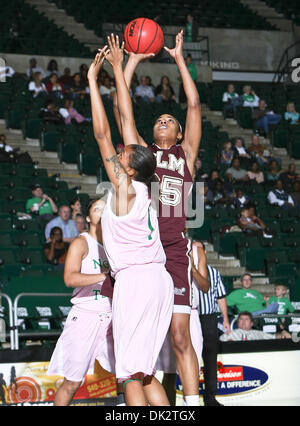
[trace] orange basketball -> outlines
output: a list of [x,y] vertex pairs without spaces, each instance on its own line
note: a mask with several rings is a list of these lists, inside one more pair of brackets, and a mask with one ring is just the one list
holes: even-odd
[[164,43],[164,39],[163,32],[160,26],[154,21],[150,19],[146,18],[137,18],[128,23],[125,29],[123,38],[125,43],[125,49],[130,52],[139,53],[151,53],[158,54],[162,48]]

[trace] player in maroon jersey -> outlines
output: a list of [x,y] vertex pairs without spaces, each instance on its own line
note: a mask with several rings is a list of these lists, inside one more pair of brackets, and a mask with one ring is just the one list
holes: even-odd
[[[191,289],[192,281],[191,264],[189,255],[191,248],[190,241],[184,237],[184,231],[186,219],[184,208],[184,200],[187,195],[187,187],[191,187],[193,167],[197,156],[201,137],[201,109],[199,95],[195,85],[186,66],[183,55],[183,30],[176,35],[176,46],[172,49],[164,48],[175,61],[179,69],[187,99],[186,129],[183,136],[181,127],[177,120],[170,114],[162,114],[155,122],[153,131],[154,143],[150,148],[157,157],[157,167],[156,172],[160,180],[159,208],[160,212],[159,221],[161,239],[167,258],[166,268],[173,278],[174,286],[174,311],[170,328],[171,341],[176,356],[178,372],[181,380],[187,405],[200,405],[199,394],[199,369],[196,354],[191,342],[189,326],[191,307]],[[118,104],[115,96],[114,105],[115,116],[121,134],[136,140],[137,130],[131,110],[121,96]],[[119,38],[112,35],[108,40],[110,54],[106,57],[113,67],[117,79],[117,72],[120,72],[120,55]],[[131,79],[138,63],[151,55],[140,55],[130,54],[124,73],[127,87],[130,87]],[[144,146],[149,145],[138,135],[139,143]]]

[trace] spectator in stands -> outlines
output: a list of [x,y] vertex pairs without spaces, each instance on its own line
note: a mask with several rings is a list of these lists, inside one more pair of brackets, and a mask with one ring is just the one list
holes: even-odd
[[253,162],[250,169],[247,173],[250,181],[254,181],[259,184],[264,182],[264,176],[263,172],[259,170],[259,166],[257,162],[255,162],[257,161]]
[[289,122],[289,124],[295,125],[299,124],[299,113],[296,112],[294,102],[289,102],[287,105],[287,106],[285,114],[285,120]]
[[9,80],[6,79],[9,79],[13,77],[15,73],[14,69],[12,67],[8,66],[0,66],[0,82],[4,82]]
[[269,304],[274,302],[278,303],[279,306],[278,311],[278,315],[285,315],[290,312],[291,313],[295,311],[295,309],[288,298],[287,299],[286,295],[288,291],[288,287],[281,283],[277,283],[275,287],[275,296],[271,296],[270,298],[266,297],[265,298],[266,302]]
[[116,90],[111,84],[111,81],[108,76],[104,79],[104,83],[99,87],[100,93],[103,99],[104,100],[113,101],[113,97]]
[[[197,68],[193,62],[193,58],[192,58],[191,54],[187,54],[186,58],[185,59],[186,65],[191,76],[194,82],[196,82],[197,78],[198,72]],[[179,102],[181,103],[185,103],[186,101],[186,97],[184,88],[182,82],[180,83],[179,92]]]
[[223,112],[224,118],[226,118],[228,112],[232,112],[235,119],[236,115],[237,108],[241,103],[240,98],[238,93],[235,92],[235,86],[232,84],[228,84],[227,89],[227,91],[223,93],[223,99],[222,97],[223,107]]
[[282,181],[283,185],[286,190],[290,190],[292,187],[293,183],[300,179],[300,175],[296,172],[296,167],[294,163],[292,163],[288,165],[288,167],[287,171],[281,173],[280,176],[280,180]]
[[6,136],[5,134],[1,134],[0,137],[0,149],[6,152],[7,153],[9,153],[14,151],[13,147],[12,147],[6,143]]
[[267,197],[268,200],[271,205],[278,206],[283,208],[287,208],[294,207],[294,202],[292,198],[283,188],[283,184],[281,180],[280,179],[275,182],[275,188],[269,192],[269,193]]
[[54,72],[59,78],[61,75],[61,74],[58,69],[58,65],[56,60],[54,59],[53,59],[48,62],[47,70],[46,74],[49,78]]
[[57,207],[53,199],[43,192],[43,190],[40,184],[37,183],[32,186],[32,197],[26,201],[26,205],[25,209],[26,213],[30,213],[35,214],[41,216],[43,220],[47,220],[48,221],[52,219],[54,214],[58,211]]
[[225,207],[230,204],[231,200],[230,199],[227,195],[224,190],[223,185],[221,180],[218,180],[215,184],[213,188],[208,190],[206,194],[207,202],[207,204],[211,206],[212,207]]
[[45,71],[42,68],[37,66],[37,62],[35,58],[31,58],[29,62],[29,68],[27,68],[26,73],[27,76],[31,79],[33,79],[34,74],[37,72],[41,73],[43,80],[46,76],[46,75]]
[[203,179],[207,179],[208,178],[208,174],[203,170],[202,165],[202,160],[199,158],[198,157],[195,161],[194,170],[194,181],[203,181]]
[[185,35],[185,41],[188,42],[195,42],[197,41],[198,33],[198,25],[195,19],[191,13],[190,13],[186,16]]
[[254,108],[253,112],[252,113],[252,117],[254,121],[254,126],[256,130],[264,129],[265,135],[270,138],[269,129],[269,125],[276,125],[280,122],[281,118],[281,114],[276,114],[272,111],[267,110],[267,105],[265,100],[261,99],[257,108]]
[[45,231],[45,236],[47,241],[49,241],[50,233],[51,229],[57,226],[61,228],[63,233],[63,240],[66,242],[71,242],[78,235],[78,231],[76,227],[75,223],[71,218],[71,211],[69,205],[62,205],[59,209],[58,213],[58,217],[51,220],[47,225]]
[[152,80],[150,76],[146,76],[146,84],[150,87],[151,87],[154,92],[155,92],[155,87],[152,82]]
[[169,77],[167,76],[163,76],[162,75],[160,84],[156,87],[155,91],[156,99],[157,102],[165,102],[176,101],[176,98],[175,93],[170,83]]
[[153,103],[155,100],[155,95],[153,89],[147,85],[147,81],[145,76],[141,76],[139,86],[136,87],[135,92],[136,97],[141,99],[145,102],[150,103],[148,102]]
[[63,241],[63,236],[62,229],[56,226],[51,229],[50,234],[50,241],[44,245],[44,254],[46,258],[47,262],[53,265],[57,265],[57,270],[63,270],[66,256],[70,243]]
[[272,236],[272,233],[265,223],[264,223],[262,219],[257,216],[255,206],[254,206],[250,204],[247,208],[248,208],[248,217],[254,222],[258,223],[261,227],[264,233],[263,232],[263,236],[267,238]]
[[64,70],[63,75],[59,78],[59,82],[61,82],[65,88],[66,92],[69,92],[69,90],[73,84],[73,78],[71,75],[71,71],[69,67],[66,67]]
[[253,317],[249,311],[244,311],[239,313],[238,320],[238,328],[233,330],[228,334],[224,334],[219,337],[222,342],[237,341],[265,340],[280,339],[288,339],[292,337],[287,331],[283,331],[275,334],[266,333],[260,330],[256,330],[252,329],[253,325]]
[[256,216],[250,213],[251,210],[250,207],[245,207],[241,210],[241,214],[237,221],[237,224],[246,235],[255,236],[262,236],[266,238],[272,238],[272,235],[267,232],[266,226],[262,220]]
[[46,85],[48,93],[52,96],[62,99],[65,93],[65,89],[62,83],[58,81],[58,77],[56,73],[52,73],[49,78],[49,82]]
[[214,169],[212,169],[208,177],[207,182],[209,189],[213,190],[215,187],[216,183],[220,180],[221,180],[218,170]]
[[246,207],[250,204],[250,201],[248,197],[246,195],[245,197],[244,191],[240,188],[239,187],[236,191],[235,197],[232,198],[233,204],[238,209]]
[[72,124],[72,121],[79,124],[91,122],[91,118],[86,118],[81,115],[73,106],[74,105],[74,101],[69,99],[65,99],[64,106],[64,107],[59,109],[59,112],[63,117],[65,121],[65,124]]
[[235,139],[234,146],[234,157],[240,158],[239,159],[239,160],[244,162],[247,166],[250,165],[251,156],[247,151],[245,147],[243,138],[239,137]]
[[240,167],[240,162],[239,158],[234,158],[231,164],[231,166],[226,172],[226,177],[229,181],[238,182],[245,182],[249,180],[247,173],[248,172]]
[[233,150],[232,143],[229,141],[224,143],[222,152],[221,153],[221,164],[229,165],[231,164],[234,157],[235,151]]
[[277,181],[280,177],[280,168],[278,162],[275,160],[271,160],[269,164],[269,168],[267,174],[266,173],[266,178],[267,182],[273,182]]
[[271,159],[270,153],[266,148],[266,147],[261,144],[260,143],[259,137],[257,134],[253,134],[252,139],[252,143],[248,148],[247,150],[251,157],[257,161],[260,166],[264,166],[263,165],[268,163]]
[[30,81],[28,86],[28,90],[32,93],[34,98],[35,98],[38,96],[42,96],[44,97],[48,95],[48,93],[47,89],[45,85],[42,81],[42,74],[39,72],[35,72],[32,77],[34,81]]
[[70,202],[71,214],[72,219],[75,221],[75,219],[78,214],[81,215],[82,215],[82,206],[79,198],[75,198]]
[[242,106],[245,107],[249,107],[253,108],[258,107],[259,103],[259,98],[255,93],[253,89],[252,89],[250,85],[245,85],[243,88],[242,103],[243,101]]
[[300,183],[299,181],[295,181],[293,185],[293,191],[291,192],[291,196],[293,200],[294,204],[294,206],[299,212],[300,210]]
[[71,98],[74,99],[79,98],[83,99],[86,95],[87,91],[86,90],[86,86],[82,83],[80,75],[80,73],[75,73],[73,77],[73,80],[71,84],[69,90],[70,95],[71,93]]
[[260,315],[265,313],[276,314],[278,310],[278,303],[272,303],[265,307],[265,302],[264,298],[261,293],[251,288],[252,284],[252,276],[248,273],[242,274],[241,280],[242,288],[232,291],[226,298],[228,307],[235,307],[239,313],[245,311],[252,312],[250,313],[254,316]]
[[40,111],[40,116],[43,120],[44,123],[60,125],[58,124],[64,124],[64,120],[61,114],[59,113],[58,108],[53,102],[51,99],[46,101],[44,106]]
[[88,231],[88,226],[85,220],[83,215],[79,214],[77,214],[75,218],[75,221],[76,227],[79,233],[80,234]]
[[85,64],[81,64],[79,70],[80,77],[80,81],[82,86],[87,87],[88,85],[87,72],[88,74],[88,68],[87,64],[83,63]]

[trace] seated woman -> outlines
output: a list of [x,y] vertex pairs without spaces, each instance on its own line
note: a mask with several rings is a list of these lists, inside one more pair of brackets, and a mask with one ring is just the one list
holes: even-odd
[[79,113],[73,106],[74,105],[74,101],[69,99],[66,99],[64,104],[64,108],[59,108],[59,113],[62,115],[65,120],[65,124],[72,124],[73,119],[76,123],[81,124],[81,123],[85,124],[91,121],[91,118],[86,118]]
[[81,80],[80,72],[73,75],[73,80],[69,88],[69,92],[71,95],[72,99],[80,98],[84,98],[87,93],[86,87],[82,81]]
[[63,235],[62,231],[60,227],[52,227],[50,234],[50,241],[44,245],[44,252],[47,262],[51,264],[56,265],[56,269],[60,270],[64,270],[64,264],[67,252],[69,247],[69,243],[63,241]]
[[34,98],[35,98],[38,96],[46,96],[49,94],[45,85],[42,81],[42,77],[43,79],[41,72],[35,72],[33,75],[33,81],[32,81],[29,83],[28,90],[32,93]]
[[46,86],[48,91],[50,95],[60,98],[64,98],[63,97],[65,93],[65,89],[62,83],[58,81],[58,77],[56,73],[52,73],[49,78],[49,81]]
[[237,222],[238,225],[245,234],[253,236],[265,236],[263,237],[268,238],[272,237],[271,235],[266,233],[265,230],[266,230],[266,226],[261,220],[261,219],[256,216],[250,216],[250,210],[248,207],[244,207],[241,211],[241,215]]
[[101,84],[99,88],[100,92],[101,97],[102,95],[103,100],[108,100],[112,102],[113,101],[113,97],[116,90],[114,86],[112,86],[110,78],[108,76],[106,77],[105,78],[103,84]]
[[296,112],[294,102],[289,102],[287,105],[287,109],[285,113],[285,120],[289,122],[289,124],[295,125],[299,124],[299,113]]
[[156,102],[165,102],[176,101],[176,97],[173,89],[171,85],[170,86],[170,81],[168,76],[163,76],[159,85],[156,87],[155,92],[156,98]]
[[231,163],[234,157],[234,151],[232,145],[233,144],[229,141],[224,143],[223,148],[221,155],[221,164],[231,165]]
[[234,148],[234,156],[238,158],[245,166],[250,167],[251,161],[251,156],[247,151],[245,147],[243,138],[241,137],[239,137],[235,139],[233,150]]
[[259,167],[257,162],[253,162],[250,169],[247,173],[250,180],[250,181],[254,181],[259,184],[264,182],[264,177],[263,173],[259,170]]
[[281,171],[279,166],[276,160],[272,160],[269,165],[269,167],[268,171],[266,175],[266,180],[269,184],[270,183],[277,181],[279,179]]

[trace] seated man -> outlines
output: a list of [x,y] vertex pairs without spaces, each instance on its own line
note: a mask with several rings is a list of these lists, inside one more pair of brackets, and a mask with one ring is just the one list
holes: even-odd
[[253,324],[253,317],[250,312],[244,311],[239,314],[238,321],[238,328],[231,331],[230,333],[221,335],[219,339],[223,342],[233,341],[256,340],[286,339],[292,337],[288,332],[283,330],[282,332],[274,334],[270,334],[259,330],[252,330]]
[[45,231],[45,235],[47,242],[49,242],[50,234],[52,228],[57,227],[61,228],[63,233],[63,241],[68,242],[72,242],[74,238],[78,236],[79,234],[78,230],[77,230],[75,222],[70,218],[71,214],[71,208],[67,205],[62,205],[59,210],[58,214],[59,216],[51,220],[47,225]]
[[230,181],[240,182],[244,182],[249,180],[248,175],[246,170],[240,168],[240,161],[238,158],[234,158],[232,162],[231,166],[226,172],[226,178]]
[[258,130],[263,128],[266,135],[268,136],[269,134],[269,125],[275,125],[279,123],[281,119],[281,115],[280,114],[276,114],[272,111],[267,110],[266,100],[262,99],[259,102],[259,103],[258,107],[253,110],[252,117],[254,121],[254,126],[256,130]]
[[147,84],[147,80],[145,76],[142,76],[140,79],[140,85],[136,87],[135,92],[136,97],[142,98],[141,99],[145,102],[151,102],[151,103],[155,101],[155,95],[153,89],[149,86]]
[[43,193],[43,190],[40,184],[36,184],[32,186],[32,197],[26,201],[26,208],[25,206],[26,213],[30,213],[38,215],[44,220],[48,221],[52,219],[54,214],[58,211],[57,207],[54,201],[48,195]]
[[300,175],[296,172],[296,167],[294,163],[292,163],[288,165],[288,169],[280,174],[280,179],[282,182],[285,189],[287,189],[287,190],[292,188],[293,183],[300,179]]
[[238,226],[246,233],[252,235],[254,235],[263,236],[267,238],[271,238],[273,236],[267,233],[266,232],[266,226],[263,221],[256,216],[251,214],[250,211],[254,209],[253,207],[244,207],[241,211],[241,215],[240,217],[237,221]]
[[244,107],[252,107],[250,108],[258,107],[259,103],[259,98],[252,89],[250,85],[245,85],[243,88],[243,93],[242,98],[241,96],[243,102],[242,105]]
[[257,290],[251,289],[252,283],[252,278],[249,273],[245,273],[241,278],[242,288],[232,291],[226,298],[227,303],[228,307],[236,307],[239,313],[243,311],[247,311],[251,312],[253,316],[264,314],[277,314],[278,308],[279,307],[278,303],[270,303],[266,308],[264,297]]
[[11,146],[6,143],[6,136],[5,134],[1,134],[0,137],[0,149],[6,152],[7,153],[12,153],[14,150]]
[[224,92],[223,95],[222,101],[224,106],[223,109],[223,114],[225,119],[226,117],[228,112],[232,112],[235,119],[236,115],[236,112],[237,106],[241,105],[241,101],[239,95],[235,92],[235,88],[233,84],[228,84],[227,88],[227,92]]
[[294,207],[294,202],[292,198],[283,188],[283,184],[281,180],[277,180],[275,183],[275,188],[269,192],[267,198],[270,204],[273,205],[281,207],[286,208]]

